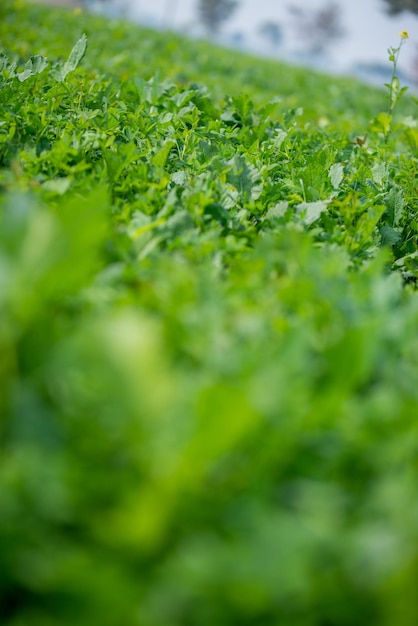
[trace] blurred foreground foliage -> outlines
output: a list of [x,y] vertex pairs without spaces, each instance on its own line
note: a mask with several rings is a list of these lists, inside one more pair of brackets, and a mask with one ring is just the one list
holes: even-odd
[[232,626],[350,626],[354,624],[416,626],[418,565],[418,339],[416,179],[417,132],[407,99],[394,122],[380,113],[383,94],[350,81],[335,80],[89,16],[7,4],[0,32],[4,46],[0,66],[0,620],[3,626]]

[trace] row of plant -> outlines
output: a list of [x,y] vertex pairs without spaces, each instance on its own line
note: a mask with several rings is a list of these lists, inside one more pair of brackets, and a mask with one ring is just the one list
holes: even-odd
[[[394,626],[415,626],[418,616],[414,585],[418,575],[416,420],[418,406],[417,377],[417,146],[416,103],[401,95],[395,72],[386,94],[350,80],[327,77],[92,16],[6,2],[0,27],[0,334],[0,622],[6,626],[100,625],[177,626],[241,625],[346,626],[358,623]],[[397,47],[391,52],[396,71]]]

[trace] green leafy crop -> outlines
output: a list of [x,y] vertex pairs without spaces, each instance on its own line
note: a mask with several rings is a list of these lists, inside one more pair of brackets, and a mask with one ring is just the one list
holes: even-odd
[[384,93],[353,81],[320,75],[93,16],[7,2],[2,6],[0,70],[0,623],[5,626],[353,626],[416,626],[418,619],[418,470],[417,459],[418,371],[417,128],[415,103],[406,96],[388,112]]

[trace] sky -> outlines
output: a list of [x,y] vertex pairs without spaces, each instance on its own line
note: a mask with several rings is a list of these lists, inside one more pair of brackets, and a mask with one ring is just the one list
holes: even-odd
[[[347,71],[357,63],[380,63],[389,65],[387,50],[388,46],[397,46],[399,41],[399,32],[405,30],[409,32],[410,38],[403,47],[398,67],[406,73],[411,73],[414,59],[418,58],[418,17],[407,12],[395,17],[388,17],[384,10],[386,4],[381,0],[335,0],[341,8],[346,35],[330,47],[326,64],[330,70]],[[284,32],[284,42],[277,54],[285,58],[302,50],[301,42],[296,40],[290,26],[288,4],[295,4],[307,10],[314,9],[326,4],[326,0],[240,0],[240,7],[224,28],[225,35],[239,32],[245,35],[245,44],[261,53],[267,52],[267,48],[257,31],[260,24],[268,20],[280,22]],[[196,0],[125,0],[125,5],[134,18],[139,21],[151,21],[169,28],[177,28],[191,32],[196,29]]]

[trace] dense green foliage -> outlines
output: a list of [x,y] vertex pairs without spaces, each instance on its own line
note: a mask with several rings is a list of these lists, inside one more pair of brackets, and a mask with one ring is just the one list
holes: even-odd
[[416,626],[418,619],[418,438],[417,171],[416,104],[404,98],[391,119],[385,93],[346,79],[338,80],[223,50],[95,17],[6,3],[2,5],[0,75],[0,616],[1,626],[351,626]]

